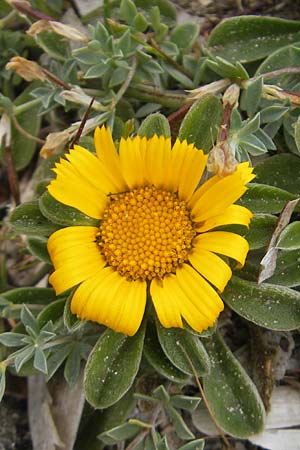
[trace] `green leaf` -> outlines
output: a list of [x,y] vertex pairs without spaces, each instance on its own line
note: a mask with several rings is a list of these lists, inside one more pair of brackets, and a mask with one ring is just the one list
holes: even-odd
[[69,354],[71,350],[73,347],[73,343],[67,343],[63,342],[62,344],[58,345],[53,348],[53,352],[48,356],[47,361],[48,370],[47,381],[51,379],[54,374],[63,363]]
[[80,225],[95,226],[99,225],[99,221],[90,217],[86,215],[74,208],[63,204],[54,199],[47,191],[39,198],[39,206],[40,210],[45,217],[51,221],[57,224],[64,226],[71,226]]
[[30,360],[34,353],[35,348],[31,345],[29,345],[24,348],[18,351],[11,355],[11,357],[15,356],[14,364],[16,372],[19,373],[25,363]]
[[273,233],[275,229],[278,218],[275,216],[268,214],[256,214],[251,220],[248,232],[244,236],[246,240],[247,240],[249,244],[250,250],[258,249],[267,246],[271,239]]
[[239,139],[242,139],[253,133],[254,133],[259,129],[260,123],[260,115],[258,112],[253,118],[247,121],[243,122],[243,127],[237,132]]
[[24,288],[16,288],[0,294],[4,298],[14,304],[47,304],[52,301],[56,299],[55,291],[51,288],[37,288],[26,287]]
[[263,77],[261,76],[255,79],[255,80],[250,82],[247,86],[247,88],[245,92],[245,104],[247,113],[249,117],[253,116],[257,110],[259,106],[261,98],[263,85]]
[[64,371],[64,376],[70,388],[74,387],[78,379],[80,372],[81,355],[80,352],[80,343],[75,342],[72,349],[68,355],[66,361]]
[[299,221],[288,224],[286,227],[281,233],[276,245],[277,248],[288,250],[293,250],[300,249],[300,223]]
[[161,346],[158,340],[156,328],[152,322],[148,321],[147,326],[147,330],[144,347],[144,353],[146,358],[150,364],[157,372],[171,381],[181,383],[187,381],[187,375],[173,365],[169,359],[162,350]]
[[125,441],[126,439],[130,439],[137,435],[143,429],[140,425],[129,423],[125,423],[123,424],[118,426],[113,428],[113,429],[106,431],[100,434],[98,437],[104,444],[109,445],[113,445],[121,441]]
[[104,332],[97,342],[88,359],[85,370],[85,382],[84,382],[86,398],[88,402],[97,408],[106,408],[114,404],[129,390],[135,379],[140,363],[142,353],[145,330],[143,324],[140,329],[134,336],[130,337],[113,331],[109,329]]
[[202,450],[204,449],[205,441],[204,439],[197,439],[190,442],[179,448],[179,450]]
[[209,359],[202,343],[198,337],[183,329],[173,328],[169,328],[167,329],[161,326],[157,320],[157,329],[159,342],[164,352],[171,362],[179,369],[185,373],[193,375],[193,372],[191,368],[186,355],[190,358],[195,369],[200,377],[209,373],[210,367]]
[[37,317],[38,323],[40,328],[42,328],[47,322],[52,321],[53,323],[62,318],[65,304],[65,299],[59,299],[52,302],[48,305],[39,313]]
[[29,237],[27,240],[27,246],[30,252],[40,260],[49,264],[52,264],[47,248],[47,243],[48,239],[44,237],[40,236],[38,237]]
[[300,171],[300,159],[298,156],[289,154],[279,154],[266,159],[255,167],[254,171],[256,175],[255,181],[258,183],[262,183],[282,189],[299,196],[300,190],[300,179],[299,175]]
[[300,249],[296,250],[291,250],[285,251],[283,250],[278,253],[276,264],[276,268],[274,274],[268,279],[268,283],[270,283],[283,286],[292,287],[300,286]]
[[249,188],[243,196],[238,203],[250,209],[254,213],[270,213],[268,214],[280,213],[288,201],[296,199],[297,197],[289,192],[282,189],[264,184],[250,183]]
[[153,135],[162,136],[169,138],[171,134],[170,129],[169,123],[165,116],[159,113],[155,113],[149,115],[142,123],[139,128],[137,134],[142,137],[146,136],[149,140]]
[[299,155],[300,153],[300,118],[299,116],[294,125],[294,135],[295,141],[298,151]]
[[32,201],[30,202],[26,202],[20,205],[13,210],[10,217],[10,221],[16,231],[16,232],[28,234],[48,236],[59,228],[56,225],[50,222],[42,215],[38,205],[38,201]]
[[119,401],[110,407],[104,410],[94,410],[93,408],[88,419],[83,420],[75,444],[74,450],[99,450],[103,448],[103,446],[99,447],[99,439],[97,438],[100,434],[117,426],[124,422],[128,416],[134,405],[134,401],[132,393],[130,389]]
[[126,21],[127,23],[131,24],[133,21],[138,12],[134,3],[132,0],[121,0],[119,13],[121,18],[122,19]]
[[194,83],[191,79],[191,78],[186,75],[171,65],[167,63],[162,62],[161,64],[164,71],[165,72],[167,73],[183,87],[183,88],[188,89],[194,89],[195,87]]
[[186,115],[181,125],[178,136],[181,141],[186,139],[188,143],[193,143],[197,148],[202,149],[207,153],[212,148],[217,135],[221,120],[222,112],[222,107],[218,98],[213,95],[206,95],[197,101],[190,109]]
[[185,440],[193,439],[195,438],[194,434],[190,431],[183,419],[181,415],[176,409],[171,406],[167,406],[166,409],[167,413],[170,418],[173,425],[175,429],[176,434],[182,439]]
[[148,25],[147,19],[145,17],[142,13],[138,13],[134,18],[133,23],[133,27],[136,32],[142,32],[142,33],[147,29]]
[[36,37],[36,41],[39,46],[47,53],[52,57],[60,61],[65,62],[70,54],[70,48],[69,44],[67,40],[55,33],[51,32],[40,32]]
[[68,330],[69,331],[71,332],[77,330],[84,322],[80,321],[75,314],[72,314],[71,309],[71,303],[74,292],[73,289],[67,299],[66,303],[65,304],[63,316],[64,324]]
[[267,152],[267,149],[263,142],[258,138],[254,135],[250,135],[242,139],[239,143],[239,147],[241,148],[248,153],[253,156],[258,156],[263,154]]
[[45,354],[41,348],[37,347],[35,350],[34,355],[34,360],[33,365],[36,370],[38,370],[43,373],[46,374],[48,373],[47,364],[47,362]]
[[113,72],[110,78],[109,83],[109,87],[112,88],[119,85],[125,81],[128,75],[130,69],[122,67],[117,67]]
[[263,124],[265,123],[274,122],[280,119],[289,111],[289,107],[286,107],[278,105],[272,105],[274,106],[269,106],[265,108],[260,111],[260,115],[261,123]]
[[246,319],[268,329],[283,331],[297,329],[300,325],[300,293],[294,290],[285,287],[267,283],[259,285],[256,283],[243,280],[233,276],[222,295],[222,298],[233,310]]
[[40,330],[37,320],[33,315],[32,313],[26,305],[23,305],[21,312],[21,317],[20,315],[21,321],[27,330],[28,330],[29,327],[33,332],[34,334],[38,335]]
[[109,67],[102,62],[87,68],[89,69],[85,72],[84,77],[86,79],[100,78],[102,76],[108,71]]
[[211,339],[205,341],[205,346],[211,361],[211,371],[209,375],[203,378],[203,387],[207,401],[212,412],[213,416],[221,428],[227,433],[236,437],[245,438],[263,431],[265,413],[263,405],[255,386],[242,367],[225,344],[218,332]]
[[0,402],[1,402],[5,392],[6,382],[5,371],[5,367],[2,368],[0,365]]
[[24,346],[24,342],[23,340],[26,335],[20,333],[8,332],[4,332],[0,334],[0,343],[5,346],[8,347],[13,347]]
[[173,30],[170,36],[170,40],[177,45],[178,48],[186,50],[190,49],[194,44],[199,34],[199,27],[196,23],[192,22],[184,22],[173,29]]
[[[11,143],[13,163],[16,170],[18,171],[24,169],[31,161],[35,152],[37,144],[34,140],[24,137],[12,124],[12,139]],[[41,105],[39,104],[33,104],[32,107],[18,114],[16,118],[20,126],[33,136],[37,136],[39,132],[41,124],[41,116],[39,113]],[[24,90],[21,95],[18,96],[14,103],[18,106],[32,100],[31,93],[36,84],[34,83]]]
[[179,409],[183,409],[190,412],[194,411],[198,406],[201,401],[201,397],[193,397],[185,395],[173,395],[170,400],[170,402],[175,408]]
[[261,59],[266,57],[276,50],[286,45],[300,40],[300,22],[270,17],[250,16],[241,16],[223,20],[220,24],[215,27],[211,33],[208,40],[208,46],[209,50],[213,55],[225,58],[230,61],[249,62]]
[[[300,63],[300,51],[299,47],[300,43],[299,43],[284,46],[276,51],[271,53],[261,64],[258,68],[256,72],[255,76],[263,75],[265,73],[271,72],[276,70],[285,68],[290,67],[298,67]],[[295,80],[295,74],[282,76],[273,76],[272,78],[268,78],[267,83],[270,84],[277,84],[283,88],[293,77]],[[300,41],[300,36],[297,40]]]
[[225,59],[217,56],[213,59],[207,59],[206,64],[209,68],[223,78],[229,78],[234,80],[238,78],[245,80],[249,79],[249,76],[245,68],[238,62],[234,64],[231,63]]

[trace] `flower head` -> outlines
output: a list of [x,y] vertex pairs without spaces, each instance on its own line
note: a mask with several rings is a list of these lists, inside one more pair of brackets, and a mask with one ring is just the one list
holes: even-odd
[[177,140],[172,148],[170,139],[154,136],[149,139],[138,137],[121,139],[118,153],[108,128],[96,129],[94,138],[97,156],[76,144],[55,166],[56,177],[48,186],[49,193],[60,202],[73,207],[94,219],[99,219],[99,226],[73,226],[61,229],[49,236],[48,249],[55,269],[49,280],[58,294],[70,288],[78,285],[72,299],[71,311],[82,319],[92,320],[129,335],[135,334],[141,324],[146,304],[147,292],[151,296],[158,318],[164,327],[183,327],[185,322],[199,332],[213,325],[223,308],[218,292],[222,292],[231,276],[231,269],[223,257],[231,258],[243,266],[248,250],[248,242],[242,237],[232,232],[213,230],[219,226],[230,224],[248,225],[252,215],[248,209],[234,204],[246,190],[246,184],[254,178],[248,163],[239,164],[234,173],[224,177],[216,175],[197,187],[206,167],[207,155],[190,144]]

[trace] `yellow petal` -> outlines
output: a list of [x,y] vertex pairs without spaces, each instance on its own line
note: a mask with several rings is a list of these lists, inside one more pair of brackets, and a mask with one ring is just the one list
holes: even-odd
[[173,295],[170,291],[169,287],[169,283],[172,282],[172,276],[165,276],[163,280],[158,280],[154,279],[151,281],[150,290],[151,297],[158,317],[160,322],[165,328],[176,327],[183,328],[181,316],[180,309],[177,302],[177,297]]
[[181,170],[178,192],[179,198],[188,202],[192,196],[196,188],[199,183],[204,171],[206,165],[207,159],[207,155],[204,155],[203,151],[189,145],[187,148],[187,154],[182,165]]
[[[181,322],[179,318],[179,314],[183,317],[188,324],[196,331],[201,332],[214,324],[220,312],[223,308],[223,304],[219,296],[209,284],[191,267],[185,264],[181,268],[176,271],[176,275],[172,274],[163,278],[162,283],[162,290],[152,288],[151,296],[159,319],[163,326],[167,327],[174,326],[181,326]],[[151,286],[155,286],[152,280]]]
[[87,178],[83,178],[77,170],[73,167],[71,163],[63,159],[62,158],[53,170],[57,175],[55,179],[51,181],[47,188],[49,192],[54,198],[62,203],[75,208],[91,217],[98,219],[102,217],[103,211],[107,203],[107,198],[106,193],[93,185]]
[[224,255],[232,258],[236,260],[243,267],[249,248],[249,244],[244,238],[237,234],[229,232],[221,231],[213,231],[201,234],[196,237],[193,242],[195,247],[199,248]]
[[192,208],[191,213],[193,220],[197,222],[204,221],[209,218],[222,214],[222,212],[240,198],[247,189],[245,185],[255,177],[252,173],[253,169],[249,167],[249,163],[243,163],[238,165],[237,170],[232,174],[222,178],[217,176],[213,177],[197,190],[191,199],[189,205]]
[[193,251],[189,255],[189,260],[195,269],[211,283],[221,292],[223,291],[230,278],[231,278],[232,272],[229,266],[218,256],[211,252],[207,250],[201,249],[199,245],[195,245]]
[[87,180],[91,184],[102,192],[109,193],[118,191],[118,183],[114,179],[112,175],[108,171],[106,166],[94,155],[89,151],[80,146],[76,145],[65,156],[72,165],[75,168],[82,178]]
[[51,259],[54,265],[55,270],[50,276],[49,281],[53,286],[57,294],[59,294],[92,276],[100,270],[105,265],[105,261],[100,252],[99,247],[95,241],[96,234],[99,230],[95,227],[85,227],[75,226],[61,229],[51,235],[48,241],[48,251]]
[[117,186],[119,192],[125,191],[127,187],[122,173],[120,161],[119,156],[115,147],[112,137],[110,129],[103,126],[101,128],[97,127],[94,134],[94,142],[98,158],[104,165],[112,176]]
[[165,183],[168,189],[174,192],[178,192],[181,176],[182,170],[186,156],[187,156],[188,149],[193,147],[192,145],[188,145],[186,140],[182,141],[182,142],[177,138],[171,151],[171,157],[165,177]]
[[147,141],[146,161],[146,165],[147,175],[148,182],[158,188],[166,188],[166,171],[170,163],[171,153],[171,139],[160,136],[155,135]]
[[219,226],[234,224],[243,225],[248,226],[253,216],[252,212],[246,208],[242,206],[238,205],[231,205],[222,213],[216,216],[209,218],[203,222],[196,224],[196,232],[204,232]]
[[146,301],[146,282],[138,281],[128,281],[108,266],[98,272],[95,276],[83,282],[77,289],[72,299],[71,308],[72,312],[78,315],[81,319],[94,321],[107,326],[114,330],[131,336],[135,334],[139,328],[143,317]]
[[131,188],[142,186],[146,181],[146,153],[147,141],[146,137],[141,138],[140,136],[137,136],[133,138],[124,139],[122,138],[120,142],[119,152],[120,156],[120,162],[122,170],[123,175],[127,185]]

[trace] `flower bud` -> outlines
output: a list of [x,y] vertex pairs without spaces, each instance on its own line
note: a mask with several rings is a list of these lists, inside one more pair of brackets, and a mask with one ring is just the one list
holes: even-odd
[[19,56],[11,57],[10,61],[6,65],[6,69],[8,70],[10,69],[15,71],[16,73],[27,81],[39,80],[44,81],[46,80],[46,76],[41,67],[35,62]]

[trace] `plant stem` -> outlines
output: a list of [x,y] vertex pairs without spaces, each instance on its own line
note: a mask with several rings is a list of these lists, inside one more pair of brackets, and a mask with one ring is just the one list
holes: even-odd
[[37,98],[36,98],[25,103],[14,107],[14,115],[16,116],[38,105],[41,103],[42,99],[41,97]]
[[180,108],[184,104],[191,100],[186,94],[180,93],[175,93],[171,91],[165,91],[155,87],[140,84],[138,85],[132,86],[127,89],[127,94],[132,97],[148,102],[157,103],[169,108],[176,109]]

